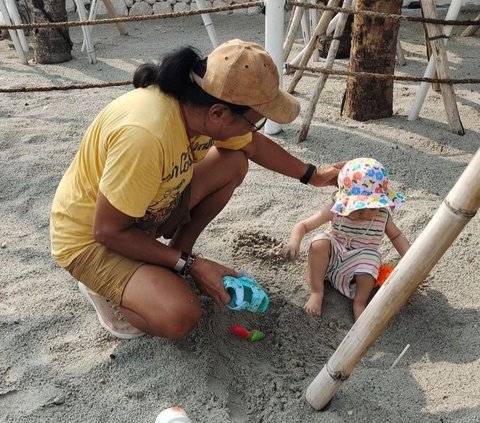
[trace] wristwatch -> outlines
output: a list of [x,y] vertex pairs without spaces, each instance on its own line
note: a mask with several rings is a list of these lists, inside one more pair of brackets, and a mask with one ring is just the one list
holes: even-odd
[[301,183],[306,184],[308,184],[313,174],[316,170],[316,166],[310,163],[304,175],[299,179]]
[[189,254],[185,252],[181,252],[180,258],[179,258],[174,267],[174,270],[178,273],[182,273],[184,270],[187,264],[189,258]]

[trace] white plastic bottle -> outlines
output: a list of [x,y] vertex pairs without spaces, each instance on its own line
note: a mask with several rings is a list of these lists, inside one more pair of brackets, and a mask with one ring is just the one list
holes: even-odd
[[165,409],[156,417],[155,423],[193,423],[182,408],[177,406],[176,406]]

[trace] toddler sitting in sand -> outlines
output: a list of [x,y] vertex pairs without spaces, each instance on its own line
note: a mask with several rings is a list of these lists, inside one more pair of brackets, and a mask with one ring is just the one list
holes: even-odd
[[332,285],[344,295],[353,300],[353,314],[355,322],[367,305],[376,281],[381,261],[380,255],[378,251],[382,238],[386,234],[399,254],[403,256],[409,248],[409,243],[404,235],[394,223],[389,208],[399,207],[404,199],[403,195],[388,190],[388,175],[382,164],[371,158],[357,158],[346,163],[338,177],[338,190],[335,195],[334,203],[320,209],[317,213],[306,219],[299,222],[293,227],[289,241],[282,249],[282,257],[295,259],[299,252],[300,245],[305,234],[330,221],[329,229],[315,235],[309,248],[307,277],[311,292],[310,296],[304,307],[307,312],[315,317],[321,315],[324,292],[324,280],[328,279]]

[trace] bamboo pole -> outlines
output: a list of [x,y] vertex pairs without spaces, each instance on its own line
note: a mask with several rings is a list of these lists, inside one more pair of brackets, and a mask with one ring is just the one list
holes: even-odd
[[[426,47],[427,59],[429,62],[431,55],[432,57],[432,48],[430,42],[426,25],[423,21],[422,23],[422,27],[423,27],[425,43]],[[440,87],[439,83],[433,82],[432,85],[432,89],[436,92],[440,92]],[[424,18],[424,8],[422,4],[423,3],[420,3],[421,11],[422,18]],[[435,70],[432,77],[436,79],[438,78],[437,72]]]
[[[478,25],[473,25],[469,26],[463,31],[461,35],[462,37],[473,36],[477,31],[480,27],[480,22],[479,23]],[[480,20],[480,13],[475,19],[475,21],[480,21]]]
[[305,10],[304,14],[302,15],[301,24],[303,40],[304,40],[304,45],[306,45],[309,43],[311,36],[310,32],[309,19],[309,15],[308,10]]
[[316,409],[323,409],[350,374],[356,365],[387,326],[390,321],[399,311],[462,230],[480,208],[480,149],[479,149],[444,201],[427,226],[410,248],[348,333],[332,356],[306,390],[306,400]]
[[[118,16],[117,12],[114,6],[111,1],[112,0],[102,0],[104,4],[107,11],[109,17],[112,18],[117,18]],[[121,35],[128,35],[128,32],[125,26],[122,22],[118,22],[114,25],[116,25],[118,30]]]
[[[12,21],[15,25],[22,24],[21,18],[18,11],[17,5],[15,0],[6,0],[6,6]],[[23,29],[17,29],[16,31],[23,50],[26,54],[29,52],[29,47]]]
[[[209,14],[207,13],[203,13],[205,14],[201,14],[201,17],[208,34],[213,47],[214,48],[218,47],[219,43],[215,28],[213,24],[213,22]],[[207,9],[207,6],[204,0],[195,0],[195,2],[199,10]]]
[[[301,142],[304,141],[308,133],[309,127],[320,95],[328,78],[327,74],[323,73],[318,79],[314,87],[314,91],[309,103],[304,120],[303,120],[301,128],[297,138],[297,142]],[[340,38],[344,30],[348,17],[348,13],[341,13],[341,15],[335,30],[333,39],[330,46],[325,65],[325,68],[332,69],[338,50],[340,43]],[[346,9],[350,8],[352,4],[352,0],[344,0],[342,7]]]
[[[89,58],[91,64],[95,64],[97,62],[96,58],[96,54],[92,37],[91,28],[85,26],[81,26],[82,31],[84,39],[85,46],[86,52]],[[80,21],[88,21],[87,12],[84,5],[83,0],[74,0],[79,18]]]
[[[305,66],[309,60],[312,55],[313,51],[317,46],[319,38],[324,35],[329,23],[333,16],[335,12],[325,11],[322,15],[307,46],[305,51],[300,62],[300,66]],[[287,90],[289,93],[293,93],[298,82],[301,78],[303,74],[303,70],[297,70]],[[340,4],[341,0],[329,0],[327,5],[330,7],[336,7]],[[342,30],[342,34],[345,25],[344,23]],[[345,20],[346,23],[346,17]],[[338,51],[338,45],[337,48]]]
[[289,27],[286,38],[283,48],[284,52],[284,61],[286,62],[291,51],[299,25],[303,15],[304,11],[302,7],[295,6],[292,21]]
[[406,61],[404,53],[399,37],[397,37],[397,44],[396,49],[397,61],[399,65],[400,66],[404,66],[406,65]]
[[[28,64],[28,62],[19,37],[15,30],[8,30],[10,36],[13,43],[18,56],[22,64]],[[12,25],[12,23],[4,0],[0,0],[0,13],[2,14],[5,25]]]
[[[429,83],[423,81],[419,86],[416,96],[408,117],[408,121],[416,120],[418,117],[428,91]],[[447,20],[456,20],[458,16],[463,0],[452,0],[445,18]],[[435,59],[432,57],[430,57],[428,64],[423,76],[426,78],[432,78],[435,72]],[[453,26],[444,26],[443,33],[447,38],[451,33]]]
[[[318,13],[317,9],[313,8],[309,9],[309,18],[310,32],[312,33],[316,27],[318,23]],[[312,59],[313,61],[317,61],[319,60],[319,56],[318,49],[315,48],[312,54]],[[318,0],[309,0],[310,4],[316,5],[317,1]]]
[[[432,54],[435,60],[437,75],[443,79],[450,79],[451,75],[449,69],[447,55],[441,26],[436,24],[426,23],[427,31],[430,39],[432,50]],[[460,117],[457,106],[453,84],[448,84],[442,83],[440,87],[441,92],[449,125],[451,131],[459,135],[464,135],[465,132]],[[436,18],[436,7],[435,0],[421,0],[426,18]]]

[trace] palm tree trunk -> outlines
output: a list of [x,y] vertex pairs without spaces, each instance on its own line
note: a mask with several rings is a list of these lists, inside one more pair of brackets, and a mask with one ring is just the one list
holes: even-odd
[[[396,43],[400,21],[381,17],[371,17],[355,15],[352,31],[352,43],[349,66],[351,71],[358,72],[367,72],[393,74],[395,66]],[[375,78],[369,78],[349,77],[347,81],[347,89],[345,103],[345,114],[350,118],[361,121],[391,116],[393,112],[393,80],[387,80]],[[355,9],[397,14],[401,13],[402,0],[357,0]]]
[[[59,63],[71,60],[71,55],[72,43],[69,36],[68,28],[41,28],[34,30],[34,37],[35,41],[34,52],[35,62],[42,64],[48,64]],[[65,4],[65,0],[29,0],[34,22],[58,22],[67,21],[67,16]]]

